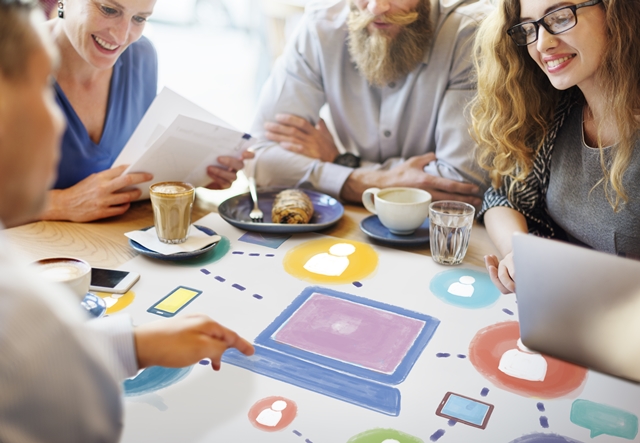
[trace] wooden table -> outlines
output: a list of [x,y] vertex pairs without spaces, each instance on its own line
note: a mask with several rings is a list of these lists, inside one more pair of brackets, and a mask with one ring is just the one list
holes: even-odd
[[[428,246],[406,249],[409,253],[375,245],[359,230],[359,222],[369,214],[358,206],[347,206],[343,219],[320,234],[301,234],[287,238],[278,246],[268,245],[212,214],[201,221],[224,236],[212,257],[192,263],[170,263],[137,256],[122,233],[154,224],[149,202],[141,202],[121,217],[87,224],[40,222],[6,230],[5,234],[33,259],[64,254],[83,258],[95,266],[117,267],[126,263],[127,269],[143,275],[132,291],[115,303],[138,324],[159,319],[158,314],[149,310],[179,288],[200,293],[180,314],[202,311],[253,341],[261,355],[249,360],[226,352],[222,372],[213,372],[205,363],[177,369],[149,368],[124,384],[124,431],[121,443],[138,443],[147,441],[301,443],[461,442],[549,443],[590,441],[590,430],[604,442],[637,440],[640,386],[546,357],[544,367],[518,350],[518,307],[514,294],[500,295],[482,268],[482,255],[494,250],[482,225],[473,227],[469,251],[462,266],[442,266],[431,261]],[[351,346],[349,356],[327,359],[319,352],[306,352],[303,346],[279,353],[280,339],[272,341],[273,331],[307,301],[330,304],[333,308],[287,323],[287,328],[306,331],[305,326],[338,337],[329,350],[372,336],[380,346]],[[311,261],[302,256],[319,244],[330,251],[330,246],[343,242],[334,237],[360,242],[353,268],[362,275],[339,281],[331,280],[335,274],[303,271]],[[274,430],[262,425],[259,415],[276,407],[276,401],[284,401],[291,412]],[[409,342],[402,332],[418,323],[438,330]],[[366,370],[388,361],[386,356],[398,359],[397,371]],[[207,214],[216,208],[202,200],[196,203],[194,220]],[[350,354],[364,349],[359,356],[384,355],[350,367]],[[471,293],[458,291],[464,278],[474,280]],[[395,351],[403,342],[415,344],[417,351]],[[470,406],[482,413],[464,421]],[[452,397],[456,402],[448,412],[441,407]],[[291,334],[281,340],[285,343],[305,334]],[[315,349],[326,342],[319,340],[310,347]]]
[[[62,256],[71,256],[83,259],[96,267],[116,267],[138,255],[129,245],[124,233],[153,225],[153,214],[149,201],[136,202],[124,215],[105,220],[88,223],[54,222],[37,222],[5,230],[5,235],[24,252],[27,257],[33,260],[47,257]],[[347,205],[342,219],[335,225],[320,233],[367,243],[372,241],[359,229],[360,221],[370,214],[361,206]],[[495,248],[490,240],[484,227],[476,223],[472,231],[469,249],[465,259],[466,263],[483,267],[483,256],[488,253],[496,254]],[[197,220],[210,212],[216,212],[216,206],[198,197],[194,206],[193,220]],[[424,255],[430,255],[428,243],[426,246],[408,247],[399,247],[398,249]]]

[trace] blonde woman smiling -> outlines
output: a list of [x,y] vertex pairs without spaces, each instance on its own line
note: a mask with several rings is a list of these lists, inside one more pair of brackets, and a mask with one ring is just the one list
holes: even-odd
[[[157,0],[59,0],[57,17],[46,24],[60,52],[60,65],[56,75],[55,89],[57,102],[65,114],[67,125],[63,138],[57,181],[49,194],[49,203],[40,217],[46,220],[67,220],[83,222],[123,214],[140,194],[139,190],[126,190],[128,186],[152,180],[151,174],[139,173],[122,175],[126,166],[110,168],[153,100],[157,90],[157,56],[151,42],[142,35],[147,19],[152,13]],[[211,188],[226,188],[236,178],[236,171],[244,166],[241,158],[221,157],[217,160],[224,168],[209,166],[207,171],[212,180]]]
[[640,183],[640,143],[638,139],[640,100],[640,2],[624,0],[591,0],[587,2],[547,0],[499,0],[497,10],[482,24],[477,41],[478,95],[472,105],[473,128],[480,147],[479,162],[491,172],[492,186],[485,195],[481,213],[488,231],[503,257],[485,256],[486,266],[495,284],[504,292],[515,291],[511,238],[515,232],[531,232],[538,235],[563,239],[599,250],[626,256],[640,257],[640,199],[634,199]]

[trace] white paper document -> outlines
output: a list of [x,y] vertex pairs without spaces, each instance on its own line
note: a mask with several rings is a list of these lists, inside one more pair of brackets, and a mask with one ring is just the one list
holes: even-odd
[[218,156],[237,156],[254,142],[249,134],[243,133],[204,109],[165,87],[155,99],[113,165],[114,167],[124,164],[130,165],[125,172],[147,172],[154,175],[153,181],[136,186],[142,191],[141,199],[149,198],[149,184],[164,181],[186,181],[197,187],[205,185],[211,181],[206,172],[207,165],[216,165]]

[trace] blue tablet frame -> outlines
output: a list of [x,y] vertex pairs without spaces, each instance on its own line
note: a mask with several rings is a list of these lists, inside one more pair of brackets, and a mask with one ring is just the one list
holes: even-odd
[[[401,383],[405,379],[421,353],[431,339],[440,322],[434,317],[365,298],[321,287],[316,286],[305,288],[299,296],[255,339],[255,344],[268,348],[299,359],[365,379],[393,385]],[[320,294],[344,300],[411,318],[419,320],[424,322],[424,326],[400,363],[393,373],[387,374],[297,348],[277,341],[273,338],[275,334],[314,293]]]

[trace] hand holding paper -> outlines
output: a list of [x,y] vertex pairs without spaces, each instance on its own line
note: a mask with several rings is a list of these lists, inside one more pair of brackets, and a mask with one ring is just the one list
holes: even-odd
[[[186,181],[197,187],[207,185],[211,180],[207,174],[207,166],[218,164],[217,157],[226,156],[240,158],[243,151],[252,144],[250,135],[237,130],[222,120],[170,90],[165,88],[156,98],[145,115],[127,144],[113,165],[130,164],[125,173],[136,172],[147,172],[153,174],[154,182],[167,181]],[[141,192],[140,200],[149,197],[148,186],[138,185]]]

